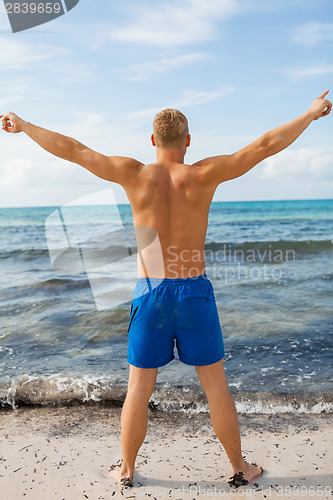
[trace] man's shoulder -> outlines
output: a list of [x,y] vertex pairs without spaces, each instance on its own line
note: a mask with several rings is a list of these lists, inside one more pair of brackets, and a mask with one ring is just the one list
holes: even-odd
[[219,155],[217,156],[213,156],[202,159],[193,163],[193,166],[200,167],[209,167],[216,164],[217,162],[219,163],[223,163],[224,161],[228,161],[231,155]]
[[107,157],[110,162],[119,166],[121,166],[134,169],[144,165],[143,163],[138,160],[135,159],[130,157],[120,156],[109,156]]

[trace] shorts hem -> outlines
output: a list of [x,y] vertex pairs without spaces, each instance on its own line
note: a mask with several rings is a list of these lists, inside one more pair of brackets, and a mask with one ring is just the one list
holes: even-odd
[[155,368],[159,368],[166,365],[172,361],[174,358],[175,360],[175,356],[172,357],[172,358],[167,361],[160,364],[157,364],[146,366],[142,363],[131,362],[128,358],[127,360],[129,364],[138,368],[150,369]]
[[198,363],[186,361],[179,358],[181,362],[187,365],[192,366],[206,366],[217,363],[217,362],[222,360],[225,356],[225,353],[222,353],[224,354],[220,356],[216,359],[212,361],[206,362],[202,362]]

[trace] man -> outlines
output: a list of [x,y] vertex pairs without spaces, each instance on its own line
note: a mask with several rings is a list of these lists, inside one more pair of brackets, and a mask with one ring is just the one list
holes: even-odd
[[314,101],[307,112],[290,122],[266,133],[254,142],[234,154],[207,158],[192,165],[184,164],[185,153],[191,142],[186,116],[176,110],[164,110],[155,117],[151,140],[157,154],[156,164],[145,165],[134,159],[114,156],[108,157],[94,151],[73,139],[35,126],[12,113],[0,115],[3,130],[13,133],[24,132],[44,149],[54,155],[81,165],[99,177],[123,185],[132,208],[134,226],[150,228],[157,233],[163,262],[152,247],[143,260],[138,259],[138,281],[134,291],[129,328],[128,360],[130,364],[128,390],[122,411],[121,422],[122,465],[110,467],[110,475],[126,486],[132,486],[135,459],[147,432],[147,406],[155,385],[158,369],[172,360],[175,339],[181,361],[195,366],[201,385],[207,396],[213,429],[226,451],[234,471],[230,484],[237,486],[247,483],[262,473],[263,469],[255,464],[247,463],[242,456],[237,414],[233,400],[227,386],[223,365],[224,350],[222,336],[212,286],[205,273],[204,245],[207,227],[209,208],[218,184],[242,175],[266,158],[283,150],[293,143],[312,121],[329,114],[333,105],[326,98],[327,91]]

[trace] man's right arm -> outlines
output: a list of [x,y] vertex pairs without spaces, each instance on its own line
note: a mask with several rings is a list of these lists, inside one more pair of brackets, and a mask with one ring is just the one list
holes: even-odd
[[233,154],[213,157],[201,161],[195,164],[202,168],[202,178],[204,183],[217,185],[225,181],[236,178],[246,173],[256,165],[268,157],[276,154],[285,149],[296,140],[312,121],[329,114],[331,110],[332,106],[331,102],[323,98],[329,93],[326,91],[311,104],[310,110],[288,123],[272,130],[266,133],[249,145]]
[[106,180],[124,185],[134,180],[134,174],[141,163],[131,158],[116,156],[106,156],[91,149],[73,138],[36,126],[28,122],[23,120],[13,113],[8,113],[5,115],[0,115],[3,130],[10,133],[16,133],[23,132],[27,135],[46,151],[60,158],[79,164],[97,176]]

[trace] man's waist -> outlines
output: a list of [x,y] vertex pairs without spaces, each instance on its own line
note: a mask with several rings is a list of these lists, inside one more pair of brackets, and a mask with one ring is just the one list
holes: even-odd
[[193,276],[181,277],[174,278],[162,277],[147,277],[149,276],[142,277],[138,277],[137,282],[140,283],[152,283],[157,284],[162,283],[167,284],[184,284],[184,282],[201,281],[208,280],[206,273],[205,273]]

